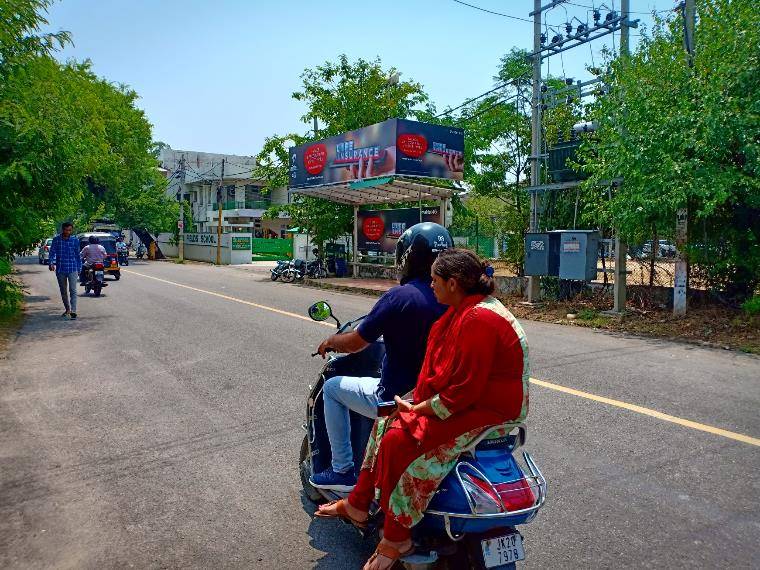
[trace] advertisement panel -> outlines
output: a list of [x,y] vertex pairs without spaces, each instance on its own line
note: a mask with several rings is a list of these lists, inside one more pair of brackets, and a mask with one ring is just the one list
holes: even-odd
[[[403,209],[359,211],[358,226],[358,250],[363,251],[390,254],[394,253],[398,238],[406,229],[418,223],[420,218],[418,208],[403,208]],[[422,221],[427,222],[441,223],[440,218],[441,214],[440,207],[423,207],[422,214]]]
[[462,180],[464,164],[464,133],[462,129],[399,119],[392,119],[329,138],[291,148],[289,152],[290,159],[289,172],[291,189],[346,182],[381,176],[402,175]]

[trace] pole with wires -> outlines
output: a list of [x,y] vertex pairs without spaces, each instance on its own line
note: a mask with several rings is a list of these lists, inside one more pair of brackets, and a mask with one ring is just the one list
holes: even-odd
[[185,174],[185,158],[184,154],[180,160],[180,187],[179,194],[180,198],[179,205],[179,216],[178,227],[179,231],[178,242],[178,258],[179,262],[184,262],[184,196]]
[[[627,299],[627,246],[623,240],[621,240],[619,228],[615,228],[615,274],[613,286],[613,314],[620,315],[624,313]],[[629,54],[629,32],[630,28],[628,24],[629,14],[629,7],[630,0],[621,0],[621,14],[622,18],[620,46],[622,58],[627,58]]]
[[222,197],[224,176],[225,164],[225,159],[222,159],[220,181],[217,196],[218,213],[217,234],[216,263],[216,265],[221,265],[221,251],[222,229],[223,202]]
[[[688,265],[686,254],[686,250],[688,231],[688,207],[685,205],[676,211],[676,258],[674,270],[674,302],[673,311],[675,315],[685,315],[687,311]],[[694,37],[696,21],[696,13],[695,0],[686,0],[682,6],[682,11],[684,30],[684,45],[687,55],[687,61],[689,68],[693,67],[694,49]],[[653,243],[653,251],[654,249],[657,245]]]
[[[542,17],[541,0],[534,0],[533,22],[534,34],[532,64],[533,68],[531,114],[531,129],[532,133],[531,144],[531,186],[536,188],[541,182],[540,174],[541,146],[541,70],[541,24]],[[538,232],[538,194],[535,190],[530,193],[530,233]],[[529,275],[527,287],[527,303],[534,303],[540,300],[539,277]]]

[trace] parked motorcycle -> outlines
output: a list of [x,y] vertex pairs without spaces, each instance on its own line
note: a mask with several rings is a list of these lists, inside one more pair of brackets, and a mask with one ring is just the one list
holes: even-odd
[[281,279],[283,282],[290,283],[296,280],[302,280],[306,277],[313,278],[324,278],[328,276],[327,271],[320,257],[312,261],[296,260],[292,261],[288,267],[281,273]]
[[99,297],[101,294],[102,288],[107,286],[104,279],[104,264],[100,262],[97,262],[91,265],[85,265],[83,269],[83,284],[85,288],[85,294],[88,295],[92,291],[95,297]]
[[[441,484],[428,506],[422,521],[413,528],[415,553],[400,560],[406,569],[515,569],[515,562],[525,558],[523,538],[516,526],[533,520],[546,500],[546,481],[532,457],[526,451],[522,452],[522,467],[516,460],[516,451],[526,443],[526,427],[519,423],[507,435],[496,436],[492,427],[486,428],[459,458],[455,466]],[[314,488],[309,481],[312,473],[322,471],[331,465],[331,451],[324,418],[323,384],[326,380],[337,375],[362,376],[379,376],[385,349],[381,340],[359,352],[351,354],[330,355],[314,385],[309,387],[304,437],[299,458],[300,475],[305,495],[315,503],[341,498],[346,494]],[[361,465],[373,421],[351,411],[351,438],[355,465]],[[327,302],[317,302],[309,308],[309,316],[316,321],[335,320],[340,334],[352,330],[364,317],[341,325]],[[360,532],[365,538],[376,535],[382,523],[382,513],[375,505],[371,511],[367,529]]]
[[277,260],[277,266],[270,270],[271,276],[271,281],[276,281],[281,275],[290,265],[290,260]]

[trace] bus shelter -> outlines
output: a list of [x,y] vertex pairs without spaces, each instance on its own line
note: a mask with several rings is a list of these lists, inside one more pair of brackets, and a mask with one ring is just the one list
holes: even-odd
[[457,190],[456,188],[433,185],[429,180],[388,176],[313,187],[290,189],[289,193],[321,198],[330,201],[352,206],[354,214],[353,219],[352,248],[352,266],[353,276],[357,278],[360,265],[359,258],[359,206],[418,202],[420,214],[419,221],[422,221],[422,201],[438,200],[440,207],[442,224],[449,207],[451,198]]

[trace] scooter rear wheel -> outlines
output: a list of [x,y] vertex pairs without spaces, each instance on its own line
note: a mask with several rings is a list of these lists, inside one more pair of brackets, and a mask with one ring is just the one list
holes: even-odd
[[100,284],[96,284],[94,287],[94,293],[95,297],[99,297],[101,295],[102,287]]
[[308,435],[305,435],[301,446],[299,457],[299,470],[302,484],[305,496],[311,501],[315,503],[324,502],[324,497],[309,483],[309,448]]

